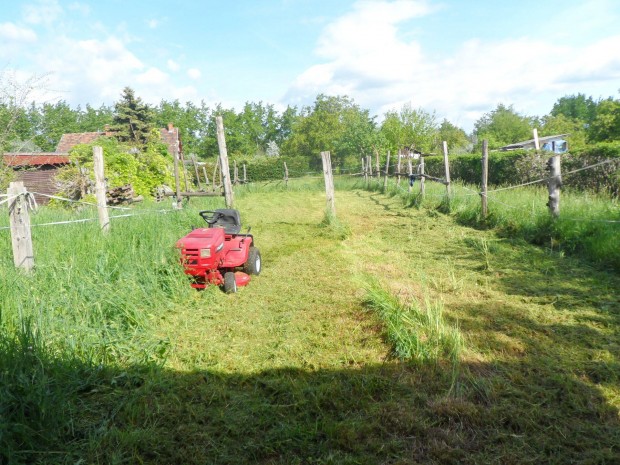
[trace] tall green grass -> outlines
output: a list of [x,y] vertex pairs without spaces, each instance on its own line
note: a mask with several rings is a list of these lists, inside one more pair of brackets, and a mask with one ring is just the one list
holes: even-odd
[[407,305],[403,304],[398,297],[387,290],[376,280],[371,280],[366,287],[366,305],[375,311],[385,326],[386,338],[392,346],[394,356],[401,360],[424,364],[428,363],[437,364],[448,362],[454,372],[458,367],[464,344],[463,338],[457,326],[451,325],[444,320],[442,302],[433,302],[427,298],[423,303],[413,302]]
[[[163,207],[148,204],[138,208],[136,217],[113,219],[109,235],[102,234],[97,222],[36,227],[42,223],[97,217],[96,210],[67,211],[48,207],[31,216],[35,269],[29,276],[13,266],[10,235],[7,230],[0,231],[0,444],[0,463],[28,463],[33,459],[22,451],[45,450],[45,444],[62,443],[62,436],[71,428],[69,412],[77,410],[77,395],[101,375],[101,368],[134,364],[142,366],[157,365],[163,363],[169,343],[155,335],[153,328],[158,319],[183,302],[191,306],[196,294],[190,287],[179,264],[174,243],[200,221],[195,208],[161,214],[155,211]],[[0,212],[3,227],[9,214]]]

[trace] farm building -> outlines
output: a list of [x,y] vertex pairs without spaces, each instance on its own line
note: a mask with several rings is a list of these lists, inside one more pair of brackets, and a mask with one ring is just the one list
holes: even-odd
[[[541,149],[544,150],[560,154],[568,151],[568,143],[565,138],[569,134],[562,134],[558,135],[548,136],[538,138]],[[519,142],[501,147],[499,150],[503,151],[507,151],[521,149],[535,149],[535,139]]]
[[[59,168],[68,164],[70,160],[67,153],[62,153],[52,152],[46,153],[40,152],[38,153],[4,153],[3,158],[4,166],[11,167],[15,172],[15,177],[17,181],[22,181],[29,191],[48,195],[52,195],[58,191],[54,180]],[[50,199],[39,195],[34,195],[37,202],[41,204],[46,204]]]
[[[59,169],[69,163],[69,152],[75,145],[92,143],[98,138],[104,136],[113,136],[114,132],[107,127],[103,132],[67,133],[62,136],[54,152],[30,152],[26,153],[16,152],[8,152],[3,155],[4,165],[13,169],[16,174],[16,180],[23,181],[26,188],[30,191],[48,195],[52,195],[58,191],[54,179]],[[181,153],[182,145],[178,129],[170,123],[167,128],[160,128],[161,140],[167,146],[168,152],[172,155],[176,152]],[[50,200],[46,197],[35,196],[38,203],[45,204]]]

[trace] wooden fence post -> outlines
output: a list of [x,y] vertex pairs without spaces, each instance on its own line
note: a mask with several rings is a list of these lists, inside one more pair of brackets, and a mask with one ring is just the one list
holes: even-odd
[[485,139],[482,146],[482,184],[481,189],[482,211],[482,217],[486,218],[488,214],[488,200],[487,196],[488,178],[488,141]]
[[372,156],[368,154],[367,159],[367,166],[368,174],[369,178],[372,178],[373,174],[372,160]]
[[331,162],[331,156],[329,151],[321,152],[321,154],[325,183],[327,202],[327,208],[328,214],[336,216],[334,186]]
[[376,157],[376,175],[378,181],[380,178],[380,160],[379,153],[376,149],[375,151]]
[[446,189],[446,191],[448,198],[451,196],[451,186],[450,171],[448,153],[448,149],[447,142],[443,140],[443,151],[445,171]]
[[402,154],[402,150],[399,149],[398,153],[397,172],[398,172],[397,179],[397,186],[400,186],[401,180],[401,166]]
[[178,209],[182,209],[182,204],[180,192],[181,192],[180,184],[179,163],[178,151],[175,149],[173,156],[174,167],[175,185],[175,204],[174,208]]
[[97,202],[99,220],[101,229],[104,233],[108,233],[110,228],[109,216],[107,207],[106,196],[105,176],[104,171],[104,165],[103,148],[95,145],[93,148],[94,171],[95,177],[95,191]]
[[243,163],[243,184],[246,184],[247,182],[247,176],[246,165],[247,164]]
[[408,188],[408,192],[411,193],[412,192],[411,177],[413,173],[413,166],[411,158],[408,158],[408,171],[409,177]]
[[233,183],[234,185],[238,185],[239,184],[238,169],[236,160],[234,160],[234,178]]
[[384,181],[384,185],[383,187],[384,193],[387,192],[388,182],[389,169],[390,155],[390,151],[387,152],[385,171]]
[[284,181],[287,188],[288,188],[289,175],[287,166],[286,162],[283,162],[284,172]]
[[224,131],[223,120],[222,116],[217,116],[216,119],[217,133],[217,137],[220,156],[220,173],[222,174],[223,178],[226,208],[234,208],[234,195],[231,182],[227,151]]
[[559,217],[560,211],[560,189],[562,185],[561,170],[561,159],[559,154],[550,158],[547,163],[548,170],[550,171],[550,178],[548,182],[548,188],[549,196],[547,205],[552,216],[555,218]]
[[28,272],[30,272],[34,266],[34,254],[31,236],[30,219],[28,208],[28,203],[26,197],[27,191],[22,181],[17,182],[11,182],[6,194],[10,197],[15,197],[9,204],[10,228],[14,263],[17,268],[21,268]]
[[423,198],[425,195],[425,166],[424,157],[420,156],[420,166],[419,164],[420,172],[420,194]]
[[206,168],[204,165],[202,168],[205,181],[205,191],[208,188],[209,184],[209,179],[207,173]]
[[199,177],[199,173],[196,160],[196,156],[192,154],[192,160],[195,172],[196,178],[197,186],[199,190],[202,190],[201,182]]
[[364,157],[361,157],[361,170],[365,183],[367,180],[367,174],[366,170]]

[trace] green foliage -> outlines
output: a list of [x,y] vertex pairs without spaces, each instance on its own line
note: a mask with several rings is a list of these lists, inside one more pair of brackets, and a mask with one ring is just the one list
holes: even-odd
[[132,185],[136,194],[146,196],[152,195],[155,188],[164,184],[171,186],[174,185],[174,177],[172,167],[172,162],[164,147],[160,144],[146,144],[144,151],[136,150],[127,145],[122,144],[113,138],[102,137],[90,144],[84,144],[75,146],[70,154],[73,165],[63,169],[63,172],[58,176],[62,180],[74,179],[79,175],[77,166],[87,170],[89,178],[94,181],[92,146],[102,146],[104,152],[105,174],[109,188],[119,187],[128,184]]
[[514,109],[512,105],[506,106],[500,103],[496,108],[490,112],[485,114],[474,123],[474,134],[478,140],[475,149],[478,152],[482,144],[482,140],[488,140],[490,149],[495,149],[503,146],[532,138],[532,131],[536,123],[533,118],[519,114]]
[[113,123],[111,129],[116,132],[115,137],[122,142],[127,142],[137,147],[141,148],[148,143],[151,136],[153,113],[151,108],[138,97],[136,97],[134,90],[129,87],[125,87],[120,101],[116,102]]
[[597,109],[596,116],[592,122],[588,130],[589,140],[597,142],[601,142],[620,141],[620,100],[609,100],[601,101]]
[[578,121],[582,124],[588,125],[592,123],[595,119],[599,102],[594,101],[592,97],[586,97],[585,94],[579,93],[575,95],[568,95],[560,98],[554,105],[549,115],[556,117],[563,116],[571,120]]
[[344,96],[333,97],[320,94],[316,99],[313,107],[305,108],[294,123],[291,136],[284,144],[282,148],[282,154],[294,156],[300,155],[308,158],[312,167],[317,169],[321,166],[320,151],[330,151],[335,165],[344,166],[348,160],[355,159],[363,154],[370,154],[376,138],[374,119],[369,116],[369,111],[362,109],[348,97]]
[[441,124],[438,130],[436,146],[432,149],[438,153],[442,153],[443,149],[443,141],[446,141],[448,146],[448,150],[450,154],[462,154],[470,151],[471,147],[470,146],[471,144],[464,130],[454,125],[446,119],[444,119]]
[[387,148],[394,153],[405,147],[415,149],[424,153],[429,153],[437,146],[438,134],[438,129],[434,113],[430,113],[422,109],[413,109],[411,104],[405,104],[399,112],[395,111],[388,111],[384,116],[384,120],[381,126],[381,133],[387,144]]
[[545,116],[541,120],[542,125],[539,131],[539,136],[547,136],[563,134],[567,134],[566,139],[572,152],[583,150],[586,145],[586,130],[585,125],[582,121],[568,117],[563,114],[558,114],[557,116],[549,115]]

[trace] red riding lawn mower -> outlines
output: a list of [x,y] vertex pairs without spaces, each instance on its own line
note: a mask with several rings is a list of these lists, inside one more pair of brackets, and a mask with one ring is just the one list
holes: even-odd
[[192,287],[199,289],[204,289],[208,283],[224,287],[225,293],[235,293],[238,287],[247,285],[250,280],[250,275],[258,275],[261,270],[261,257],[259,249],[254,246],[254,240],[249,228],[246,234],[240,234],[241,224],[239,212],[233,209],[219,209],[212,211],[202,211],[198,213],[206,222],[209,228],[197,228],[184,237],[177,241],[176,246],[181,251],[181,262],[184,267],[185,273],[193,277]]

